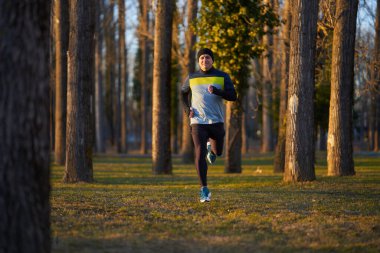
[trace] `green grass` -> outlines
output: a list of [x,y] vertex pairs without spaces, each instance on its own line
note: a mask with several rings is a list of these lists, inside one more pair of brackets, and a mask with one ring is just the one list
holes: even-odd
[[356,177],[327,177],[324,154],[318,154],[316,167],[317,180],[310,183],[289,184],[283,183],[281,175],[272,173],[273,157],[269,154],[243,159],[243,174],[223,174],[223,162],[220,158],[214,166],[209,167],[209,187],[212,192],[212,201],[208,203],[199,203],[198,196],[199,187],[194,166],[181,164],[179,158],[173,160],[173,175],[157,176],[151,174],[151,160],[147,158],[123,158],[97,157],[94,161],[94,173],[95,183],[65,184],[61,183],[64,167],[52,166],[52,218],[53,252],[178,252],[376,252],[380,252],[380,157],[355,157]]

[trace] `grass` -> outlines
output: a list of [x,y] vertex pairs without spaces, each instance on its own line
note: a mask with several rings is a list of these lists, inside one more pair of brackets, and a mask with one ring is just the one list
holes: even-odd
[[64,167],[52,166],[52,218],[53,252],[95,252],[234,252],[380,252],[380,157],[355,156],[356,175],[352,177],[326,177],[326,162],[321,154],[317,156],[316,172],[317,180],[310,183],[289,184],[283,183],[281,175],[272,173],[273,156],[269,155],[257,155],[243,160],[243,174],[223,174],[223,162],[220,158],[215,165],[209,167],[209,187],[212,192],[212,202],[199,204],[198,195],[199,188],[195,170],[192,165],[183,165],[177,157],[173,161],[173,175],[157,176],[151,174],[151,160],[147,158],[96,157],[94,161],[94,173],[95,183],[65,184],[61,183]]

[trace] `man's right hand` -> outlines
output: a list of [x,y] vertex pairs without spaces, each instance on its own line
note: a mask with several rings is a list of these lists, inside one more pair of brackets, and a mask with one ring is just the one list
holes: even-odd
[[195,117],[194,116],[194,112],[192,108],[190,108],[189,114],[189,118]]

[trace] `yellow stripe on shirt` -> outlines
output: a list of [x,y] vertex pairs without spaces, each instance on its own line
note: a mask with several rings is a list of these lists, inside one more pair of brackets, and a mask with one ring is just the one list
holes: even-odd
[[197,78],[193,78],[189,80],[190,82],[190,87],[196,86],[199,85],[220,85],[222,90],[224,89],[224,77],[199,77]]

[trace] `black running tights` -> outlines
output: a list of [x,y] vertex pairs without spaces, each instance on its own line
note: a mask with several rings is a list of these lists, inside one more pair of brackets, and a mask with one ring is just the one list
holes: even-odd
[[191,132],[195,150],[195,164],[198,174],[200,180],[201,186],[207,186],[207,164],[206,160],[207,150],[207,141],[210,141],[211,145],[211,149],[214,154],[221,156],[223,151],[224,140],[225,132],[223,123],[216,123],[214,124],[195,124],[191,125]]

